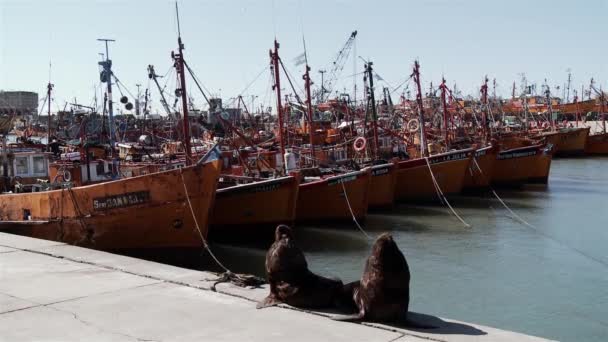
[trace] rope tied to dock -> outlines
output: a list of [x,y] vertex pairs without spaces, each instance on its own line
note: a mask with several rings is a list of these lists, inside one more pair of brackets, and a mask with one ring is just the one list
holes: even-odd
[[372,237],[368,234],[367,233],[359,223],[355,215],[350,203],[346,190],[344,183],[345,182],[341,182],[342,187],[347,206],[348,206],[350,213],[352,217],[353,221],[357,227],[363,234],[367,239],[372,240]]
[[462,219],[451,205],[444,194],[439,185],[432,170],[428,157],[424,157],[426,164],[429,170],[431,177],[433,183],[437,194],[440,200],[446,204],[453,214],[466,228],[470,228],[472,226]]
[[221,268],[225,271],[219,275],[217,279],[214,279],[214,283],[211,287],[211,291],[217,292],[216,285],[223,282],[228,282],[241,287],[258,287],[266,282],[264,279],[251,275],[234,273],[221,263],[212,251],[201,230],[192,205],[183,174],[183,171],[180,167],[180,174],[186,197],[189,208],[195,224],[195,227],[201,239],[204,248],[220,268]]

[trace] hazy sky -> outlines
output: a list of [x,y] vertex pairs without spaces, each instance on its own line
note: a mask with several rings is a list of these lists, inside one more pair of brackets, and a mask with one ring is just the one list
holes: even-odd
[[[477,95],[484,75],[497,79],[499,94],[510,95],[512,82],[520,80],[520,73],[525,72],[530,81],[541,83],[547,78],[552,87],[566,83],[568,67],[573,71],[573,88],[580,89],[593,76],[603,88],[608,88],[608,0],[567,1],[557,0],[524,1],[442,0],[347,1],[343,0],[244,0],[238,1],[180,0],[180,8],[182,37],[186,47],[185,56],[206,88],[226,99],[240,94],[269,64],[268,51],[276,34],[281,45],[280,54],[299,87],[303,66],[295,67],[292,60],[303,51],[301,34],[305,35],[313,81],[320,85],[319,69],[327,69],[352,31],[357,29],[356,55],[373,61],[377,71],[393,88],[409,76],[414,59],[420,58],[423,85],[439,82],[443,73],[451,87],[455,81],[463,92]],[[91,104],[99,79],[97,63],[104,48],[97,38],[117,39],[109,46],[116,76],[134,93],[138,82],[144,89],[150,85],[153,99],[157,104],[158,92],[147,78],[147,64],[153,64],[158,74],[164,75],[172,66],[170,52],[177,47],[174,2],[161,0],[0,0],[0,89],[38,91],[43,99],[49,75],[49,60],[52,61],[52,81],[55,85],[55,101],[58,107],[75,98],[82,104]],[[271,103],[272,98],[268,96],[269,74],[266,70],[243,95],[259,95],[257,102]],[[353,56],[353,51],[343,71],[340,87],[352,90]],[[191,80],[189,86],[199,105],[204,102]],[[160,80],[171,93],[175,79]],[[359,59],[356,72],[362,72],[363,63]]]

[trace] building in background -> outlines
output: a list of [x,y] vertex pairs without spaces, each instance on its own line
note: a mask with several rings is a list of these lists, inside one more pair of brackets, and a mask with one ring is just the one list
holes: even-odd
[[36,115],[38,112],[38,94],[34,92],[22,91],[0,91],[0,114]]

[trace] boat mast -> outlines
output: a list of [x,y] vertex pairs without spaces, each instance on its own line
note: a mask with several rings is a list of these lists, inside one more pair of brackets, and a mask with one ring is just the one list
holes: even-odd
[[555,121],[553,120],[552,105],[551,100],[550,89],[548,85],[546,85],[545,96],[546,96],[547,106],[549,116],[552,130],[555,131],[556,129],[555,125]]
[[306,63],[306,71],[303,77],[305,81],[306,93],[306,99],[308,122],[308,126],[309,140],[311,152],[311,162],[314,167],[315,164],[315,154],[313,134],[313,112],[311,98],[311,88],[310,90],[311,83],[309,73],[311,68]]
[[606,102],[605,95],[601,87],[600,88],[600,93],[601,109],[602,121],[603,129],[603,133],[606,134],[606,113],[605,106]]
[[48,108],[47,129],[47,151],[51,152],[50,142],[51,144],[51,94],[53,86],[54,85],[50,83],[50,79],[49,82],[47,86],[47,90]]
[[484,83],[481,88],[482,102],[482,130],[483,138],[482,143],[485,144],[488,140],[488,120],[487,116],[488,104],[488,79],[486,76],[484,79]]
[[191,148],[189,124],[188,111],[188,103],[186,89],[185,72],[183,52],[184,46],[182,42],[179,21],[179,16],[177,2],[176,4],[176,11],[178,31],[178,53],[176,54],[172,51],[172,57],[175,61],[175,66],[180,78],[180,90],[183,114],[182,121],[183,119],[183,130],[184,144],[186,155],[186,165],[191,165]]
[[378,141],[377,118],[377,111],[375,99],[375,95],[373,81],[373,71],[372,67],[373,63],[370,61],[366,63],[366,72],[368,73],[369,85],[369,89],[368,89],[371,106],[372,114],[372,123],[374,143],[374,159],[378,159],[378,145],[379,147]]
[[449,116],[447,108],[446,97],[446,89],[447,87],[445,83],[445,78],[442,78],[442,82],[440,86],[441,92],[441,98],[443,110],[444,132],[444,136],[446,148],[447,149],[449,150],[450,143],[449,140],[449,127],[448,129]]
[[417,88],[417,94],[416,98],[418,109],[419,118],[420,140],[420,148],[421,156],[425,157],[428,156],[426,146],[424,127],[425,126],[424,121],[424,111],[423,106],[421,86],[420,81],[419,64],[416,59],[414,66],[414,70],[412,75],[415,81]]
[[[283,136],[283,119],[282,114],[281,91],[280,84],[279,61],[279,57],[278,52],[279,44],[275,37],[274,44],[274,52],[270,49],[271,66],[274,70],[275,83],[274,87],[276,91],[277,101],[277,113],[279,125],[279,130],[278,134],[281,156],[281,158],[284,158],[285,151],[284,147]],[[285,164],[284,167],[285,170]]]
[[106,52],[105,57],[105,61],[101,61],[97,64],[102,65],[103,69],[101,80],[106,82],[107,86],[107,101],[108,105],[109,127],[109,131],[110,139],[109,137],[110,149],[110,157],[113,158],[114,154],[114,128],[113,113],[112,90],[112,69],[111,71],[112,62],[109,58],[108,42],[116,42],[112,39],[98,39],[96,40],[105,42],[105,46]]
[[579,109],[578,98],[576,92],[576,90],[574,90],[574,97],[573,101],[575,105],[575,118],[576,126],[578,129],[579,125],[579,119],[580,113]]

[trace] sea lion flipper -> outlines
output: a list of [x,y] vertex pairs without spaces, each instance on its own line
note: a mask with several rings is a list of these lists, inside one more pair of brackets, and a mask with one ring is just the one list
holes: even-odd
[[265,308],[268,307],[275,306],[281,303],[281,301],[280,301],[273,296],[271,295],[269,295],[263,300],[257,303],[256,308],[259,309]]

